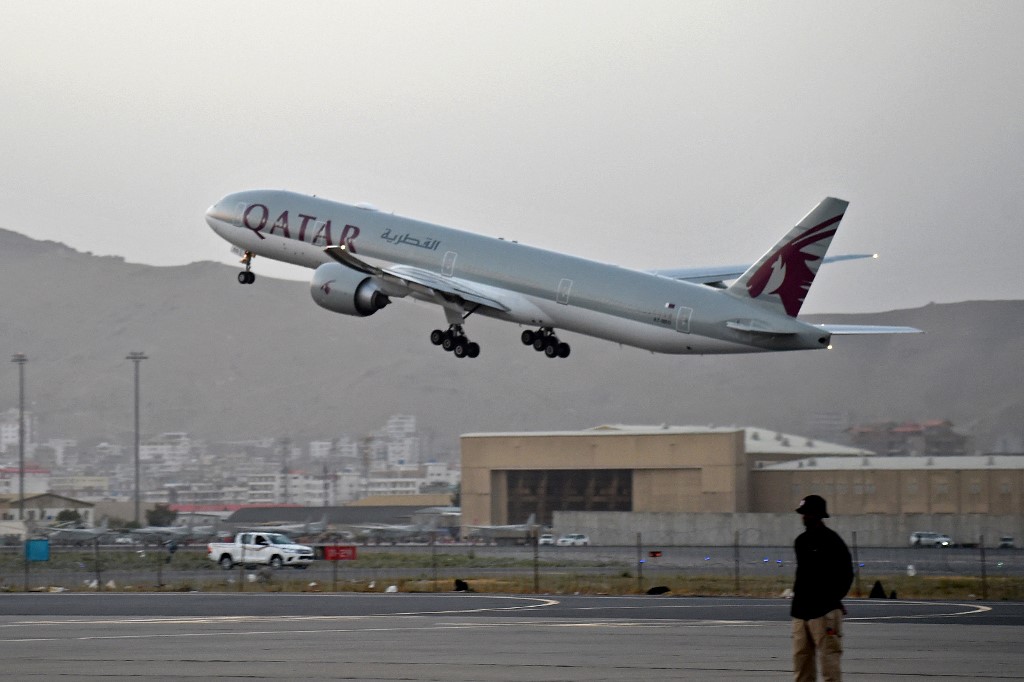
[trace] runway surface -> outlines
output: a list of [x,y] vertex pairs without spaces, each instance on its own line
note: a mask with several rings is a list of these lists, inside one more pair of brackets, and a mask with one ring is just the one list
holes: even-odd
[[[4,676],[19,679],[134,679],[149,680],[232,679],[261,680],[552,680],[785,680],[790,678],[788,601],[782,600],[654,597],[508,596],[477,594],[247,594],[197,593],[151,594],[0,594],[0,653]],[[1024,604],[850,600],[845,637],[844,674],[850,680],[915,679],[970,680],[1024,678],[1024,653],[1021,646]]]

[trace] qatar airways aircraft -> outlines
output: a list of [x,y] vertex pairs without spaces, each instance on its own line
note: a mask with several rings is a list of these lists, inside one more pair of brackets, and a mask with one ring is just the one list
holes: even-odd
[[458,357],[477,357],[481,347],[466,336],[466,321],[475,313],[531,327],[521,332],[520,341],[551,358],[569,356],[570,348],[556,333],[574,332],[656,352],[676,354],[716,354],[829,348],[832,335],[914,333],[921,331],[910,327],[810,324],[796,317],[821,263],[868,255],[824,257],[849,202],[826,197],[757,262],[750,266],[638,271],[385,213],[364,205],[349,205],[287,191],[257,190],[229,194],[208,209],[205,219],[211,228],[243,254],[239,283],[254,283],[253,258],[261,256],[314,269],[310,290],[314,302],[330,311],[358,317],[372,315],[396,298],[412,297],[442,307],[448,327],[430,332],[431,342]]

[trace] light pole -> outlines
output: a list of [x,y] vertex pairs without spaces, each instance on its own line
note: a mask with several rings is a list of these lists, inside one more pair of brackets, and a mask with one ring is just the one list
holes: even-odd
[[139,380],[140,362],[148,358],[143,352],[133,351],[126,358],[134,362],[134,489],[134,522],[140,526],[140,451],[139,406],[140,384]]
[[19,520],[24,522],[24,479],[25,473],[24,462],[25,446],[24,403],[24,366],[27,361],[27,357],[22,353],[17,353],[12,356],[12,362],[17,363],[19,368]]

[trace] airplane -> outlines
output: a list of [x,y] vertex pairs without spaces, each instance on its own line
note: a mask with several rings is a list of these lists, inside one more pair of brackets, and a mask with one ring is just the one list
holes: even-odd
[[191,518],[189,524],[182,526],[152,526],[130,529],[130,534],[142,537],[143,541],[154,539],[161,544],[176,543],[182,542],[186,543],[191,541],[200,542],[206,541],[217,535],[218,529],[217,525],[207,525],[193,526]]
[[437,519],[435,515],[427,523],[401,524],[374,524],[352,525],[356,537],[361,539],[366,543],[373,541],[379,544],[383,541],[389,541],[393,544],[402,540],[412,540],[431,533],[437,529]]
[[253,526],[249,528],[254,531],[274,532],[283,534],[293,537],[303,537],[320,535],[326,531],[328,526],[326,513],[324,514],[320,521],[315,522],[309,519],[305,523],[287,524],[270,524]]
[[831,196],[823,200],[753,265],[639,271],[385,213],[367,205],[350,205],[287,191],[253,190],[226,195],[206,211],[206,223],[243,255],[239,283],[253,284],[252,260],[261,256],[314,269],[310,289],[313,300],[327,310],[355,317],[369,316],[388,306],[394,298],[408,297],[440,305],[449,327],[431,331],[430,342],[459,357],[477,358],[481,347],[466,336],[465,319],[477,314],[532,327],[521,332],[520,341],[551,358],[568,358],[571,346],[559,339],[557,330],[570,331],[658,353],[681,354],[721,354],[830,348],[833,335],[920,333],[913,327],[813,324],[796,318],[821,263],[871,257],[868,253],[825,258],[827,250],[849,203]]
[[525,523],[521,524],[495,525],[467,525],[466,527],[468,536],[475,536],[487,539],[492,539],[499,535],[504,536],[519,533],[532,533],[538,526],[535,513],[531,513]]
[[52,542],[57,542],[81,544],[98,540],[109,532],[108,522],[105,518],[101,525],[85,528],[76,527],[71,523],[61,524],[54,526],[36,528],[35,532],[46,535]]

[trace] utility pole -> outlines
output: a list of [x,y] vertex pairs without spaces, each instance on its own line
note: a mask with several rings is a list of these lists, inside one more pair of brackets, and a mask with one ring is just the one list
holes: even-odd
[[140,365],[141,361],[149,358],[142,352],[134,351],[129,353],[126,359],[133,361],[134,365],[134,520],[137,525],[141,525],[140,518],[140,501],[141,497],[140,482],[140,419],[139,415],[140,409]]
[[17,353],[12,356],[12,362],[17,363],[19,370],[19,520],[24,521],[24,495],[25,468],[24,464],[25,448],[24,398],[24,366],[27,361],[26,355],[22,353]]

